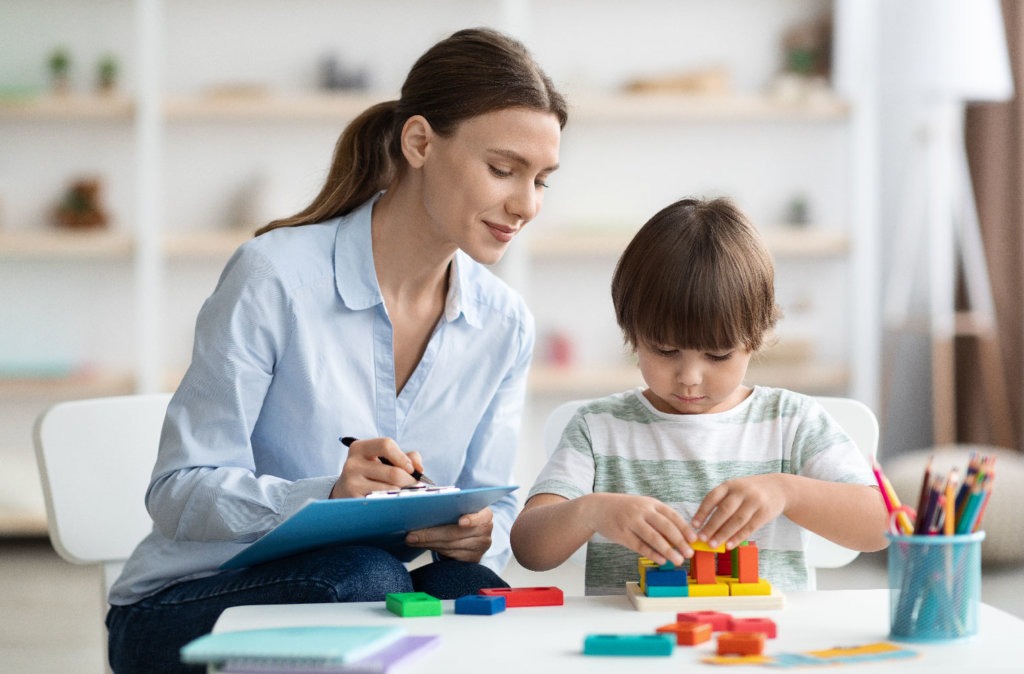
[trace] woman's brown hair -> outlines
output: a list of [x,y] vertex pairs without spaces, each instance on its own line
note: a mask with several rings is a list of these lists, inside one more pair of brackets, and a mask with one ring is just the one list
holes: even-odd
[[402,126],[412,115],[422,115],[440,136],[451,136],[462,121],[490,112],[515,107],[523,107],[555,114],[563,128],[567,120],[567,105],[549,78],[539,67],[522,43],[495,30],[484,28],[460,30],[431,47],[412,67],[402,88],[400,100],[379,103],[366,110],[346,127],[337,142],[326,182],[311,204],[295,215],[273,221],[258,230],[256,236],[273,229],[315,223],[349,213],[388,185],[403,165],[400,138]]
[[721,351],[742,346],[753,353],[759,349],[781,315],[774,296],[774,268],[771,256],[759,232],[730,200],[720,198],[711,200],[682,199],[659,211],[640,229],[621,256],[614,271],[611,288],[616,317],[628,345],[634,349],[640,344],[672,346],[676,348]]

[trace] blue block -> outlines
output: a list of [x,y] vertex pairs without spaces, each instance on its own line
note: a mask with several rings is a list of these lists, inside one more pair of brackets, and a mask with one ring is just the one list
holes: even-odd
[[681,569],[677,570],[667,570],[647,569],[645,576],[647,586],[688,586],[687,572]]
[[491,615],[505,611],[506,607],[506,601],[504,596],[466,595],[455,600],[454,608],[456,614]]
[[675,646],[675,636],[667,634],[598,634],[585,636],[583,654],[588,655],[661,656],[671,656]]

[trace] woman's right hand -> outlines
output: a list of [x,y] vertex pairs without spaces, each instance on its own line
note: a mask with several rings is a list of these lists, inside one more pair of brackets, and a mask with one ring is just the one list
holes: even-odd
[[683,564],[685,559],[693,556],[692,544],[698,537],[692,528],[677,511],[655,498],[646,496],[597,492],[580,498],[589,501],[583,509],[583,517],[589,527],[611,541],[618,543],[659,564],[670,561],[678,566]]
[[[401,450],[395,441],[389,438],[375,438],[355,441],[348,447],[348,454],[339,477],[332,488],[329,499],[342,498],[362,497],[374,491],[391,490],[415,484],[416,480],[411,475],[414,469],[423,472],[422,460],[419,453],[414,451],[406,453]],[[388,460],[392,465],[382,463],[381,458]]]

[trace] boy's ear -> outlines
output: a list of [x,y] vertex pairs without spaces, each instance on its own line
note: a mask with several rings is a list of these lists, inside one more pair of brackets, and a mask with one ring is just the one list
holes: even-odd
[[431,143],[434,137],[434,133],[428,121],[421,115],[414,115],[407,119],[401,130],[401,148],[406,159],[413,168],[421,168],[429,154]]

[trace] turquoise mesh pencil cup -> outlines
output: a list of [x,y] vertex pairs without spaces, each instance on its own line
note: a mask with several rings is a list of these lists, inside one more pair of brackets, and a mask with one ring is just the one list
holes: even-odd
[[889,535],[888,562],[888,576],[890,595],[890,639],[904,641],[947,641],[967,638],[977,634],[981,584],[981,543],[985,536],[983,532],[950,536],[926,535]]

